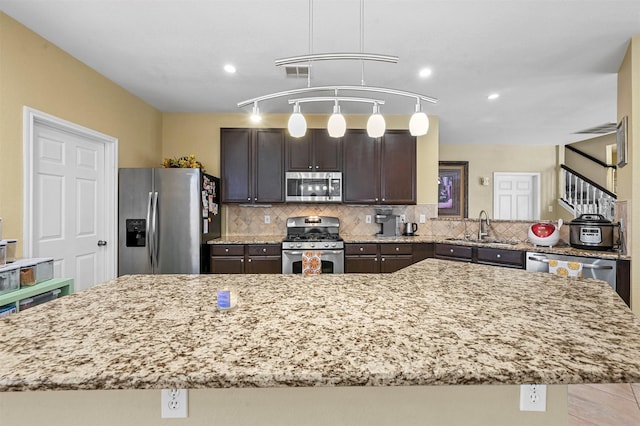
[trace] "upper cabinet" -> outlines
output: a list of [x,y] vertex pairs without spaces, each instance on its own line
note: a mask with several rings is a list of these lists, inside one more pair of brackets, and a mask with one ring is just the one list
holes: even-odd
[[334,138],[330,137],[325,129],[308,129],[306,135],[300,138],[296,138],[286,135],[286,156],[287,166],[286,171],[311,172],[337,172],[342,171],[342,138]]
[[370,204],[416,204],[416,138],[410,135],[408,131],[400,130],[387,130],[384,136],[375,140],[368,136],[365,130],[350,130],[345,135],[343,145],[343,167],[345,171],[343,178],[343,202],[347,203]]
[[283,129],[221,129],[221,148],[222,202],[231,203],[279,203],[284,202],[284,153],[285,146]]

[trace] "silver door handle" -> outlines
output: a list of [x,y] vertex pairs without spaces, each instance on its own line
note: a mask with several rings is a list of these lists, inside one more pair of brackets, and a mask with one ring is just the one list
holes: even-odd
[[153,257],[152,244],[151,231],[152,233],[151,226],[151,221],[152,199],[153,195],[151,191],[148,194],[148,206],[146,222],[146,235],[145,239],[146,239],[147,252],[149,259],[151,270],[153,270]]
[[[600,270],[612,270],[613,268],[612,266],[606,265],[599,265],[582,263],[582,267],[587,269]],[[549,259],[543,258],[539,258],[531,256],[529,256],[528,260],[536,261],[548,264],[549,263]]]
[[107,241],[101,240],[100,239],[97,243],[98,246],[105,246],[107,245]]
[[154,263],[157,268],[158,265],[159,238],[157,226],[158,216],[158,209],[157,211],[158,203],[158,192],[154,192],[153,201],[153,238],[154,242],[153,247],[153,251]]

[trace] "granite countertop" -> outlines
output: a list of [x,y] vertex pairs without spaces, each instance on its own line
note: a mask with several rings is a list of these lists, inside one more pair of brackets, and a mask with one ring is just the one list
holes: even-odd
[[[630,259],[630,256],[621,254],[615,251],[587,250],[574,248],[564,241],[553,247],[536,246],[528,242],[514,241],[492,243],[490,238],[482,242],[472,240],[454,239],[441,236],[422,235],[389,237],[380,237],[373,235],[341,235],[345,243],[443,243],[459,245],[499,248],[513,250],[526,251],[584,257],[590,257],[606,259]],[[208,241],[208,244],[278,244],[282,242],[284,235],[238,235],[234,236],[225,236],[221,238]]]
[[[392,274],[356,274],[311,276],[281,275],[194,275],[124,276],[0,320],[0,391],[84,389],[128,389],[315,386],[379,386],[547,383],[551,384],[640,382],[640,322],[605,282],[464,263],[428,259]],[[237,286],[240,299],[238,307],[229,313],[216,311],[216,287]]]

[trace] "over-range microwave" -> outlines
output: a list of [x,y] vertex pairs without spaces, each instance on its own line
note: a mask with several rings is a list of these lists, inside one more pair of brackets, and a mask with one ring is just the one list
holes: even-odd
[[286,172],[286,202],[342,202],[342,173],[338,172]]

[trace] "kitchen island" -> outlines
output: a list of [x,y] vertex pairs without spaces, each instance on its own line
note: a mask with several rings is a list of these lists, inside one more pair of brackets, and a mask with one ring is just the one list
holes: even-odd
[[[454,407],[462,401],[467,408],[481,404],[487,411],[510,411],[519,424],[551,424],[566,418],[566,386],[550,387],[547,414],[518,413],[517,385],[525,383],[550,384],[640,382],[640,322],[605,282],[573,279],[488,266],[429,259],[395,273],[383,275],[356,274],[304,277],[291,275],[125,276],[1,320],[0,391],[2,414],[22,419],[32,413],[19,411],[46,392],[11,392],[7,391],[150,389],[173,388],[216,390],[215,396],[195,392],[196,397],[222,400],[226,389],[237,407],[225,415],[250,424],[241,414],[243,406],[259,409],[242,399],[260,392],[307,400],[318,407],[328,391],[338,395],[336,408],[348,400],[358,411],[359,394],[379,406],[369,409],[382,425],[386,421],[375,410],[390,409],[398,423],[411,423],[401,408],[416,417],[420,406],[431,407],[425,399],[431,398],[444,408],[443,397]],[[239,306],[229,313],[216,310],[216,288],[235,285],[239,292]],[[494,391],[507,393],[493,402],[483,399]],[[270,420],[275,425],[289,422],[283,416]],[[354,424],[353,412],[339,418]],[[321,418],[302,423],[325,424]],[[503,421],[496,417],[487,420],[487,424]],[[360,411],[362,423],[372,423]],[[192,398],[192,414],[199,411]],[[158,420],[159,408],[150,411]]]

